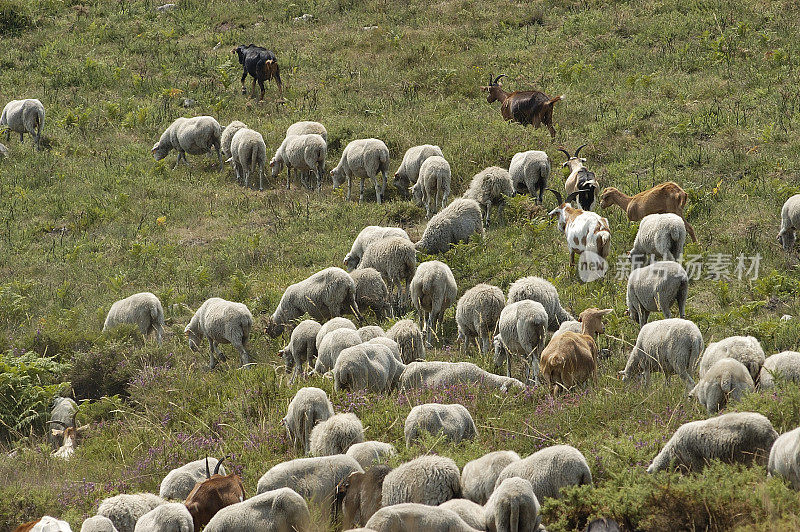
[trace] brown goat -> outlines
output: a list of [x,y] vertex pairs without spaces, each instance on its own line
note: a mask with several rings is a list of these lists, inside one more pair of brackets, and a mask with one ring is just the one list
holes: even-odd
[[42,520],[40,519],[36,519],[38,520],[28,522],[20,525],[16,528],[15,528],[13,532],[28,532],[37,524]]
[[[657,185],[650,189],[629,197],[614,187],[605,188],[601,195],[601,208],[605,209],[612,205],[617,205],[626,213],[630,221],[641,221],[646,215],[664,213],[673,213],[684,218],[684,209],[689,195],[677,184],[671,181]],[[697,241],[693,227],[684,219],[686,230],[694,242]]]
[[540,91],[517,91],[509,93],[503,90],[499,80],[506,75],[502,74],[496,78],[490,77],[490,84],[480,88],[488,92],[487,100],[489,104],[497,101],[501,101],[501,112],[504,119],[508,121],[514,121],[526,126],[530,124],[537,128],[542,124],[547,126],[552,138],[556,137],[556,132],[552,124],[553,105],[566,97],[562,95],[553,98]]
[[208,462],[206,458],[206,480],[197,483],[186,499],[184,503],[193,519],[194,525],[194,530],[199,530],[207,524],[219,510],[232,504],[242,502],[245,495],[241,478],[237,475],[232,473],[225,476],[219,474],[219,468],[225,458],[218,461],[213,474],[210,473]]
[[381,508],[382,489],[383,481],[392,468],[382,463],[369,468],[364,472],[352,472],[337,488],[337,498],[341,501],[342,517],[342,524],[344,530],[359,526],[364,526],[373,514]]

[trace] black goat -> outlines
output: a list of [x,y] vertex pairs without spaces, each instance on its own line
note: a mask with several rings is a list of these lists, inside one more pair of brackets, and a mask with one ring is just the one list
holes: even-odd
[[244,84],[248,74],[253,77],[251,93],[255,93],[255,84],[257,80],[261,90],[259,102],[263,101],[265,92],[264,81],[268,81],[274,79],[279,89],[279,97],[282,97],[282,83],[280,77],[279,66],[275,55],[271,50],[252,44],[246,45],[241,45],[233,49],[232,53],[237,53],[239,62],[243,67],[243,73],[241,78],[242,90],[242,94],[248,94]]
[[584,168],[578,170],[577,181],[578,190],[574,194],[576,197],[581,209],[585,211],[593,210],[596,202],[596,193],[597,183],[594,172],[592,172]]

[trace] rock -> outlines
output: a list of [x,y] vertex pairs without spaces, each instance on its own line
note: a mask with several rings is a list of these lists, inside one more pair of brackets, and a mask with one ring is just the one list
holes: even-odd
[[169,11],[173,10],[177,8],[177,4],[173,3],[167,3],[156,7],[156,10],[163,13]]

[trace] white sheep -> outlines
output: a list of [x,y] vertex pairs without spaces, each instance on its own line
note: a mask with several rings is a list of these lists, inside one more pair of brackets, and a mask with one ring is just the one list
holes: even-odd
[[314,373],[321,375],[333,369],[338,358],[343,350],[364,343],[360,335],[357,330],[353,330],[346,327],[342,327],[329,332],[323,338],[318,351],[318,356],[314,368]]
[[716,414],[731,401],[739,401],[744,393],[754,391],[754,382],[747,369],[740,361],[730,358],[723,358],[714,363],[691,391],[688,396],[697,399],[700,404],[706,408],[709,414]]
[[388,473],[383,482],[381,501],[383,507],[405,503],[415,503],[435,506],[454,498],[459,498],[461,494],[459,469],[452,459],[436,455],[424,455],[404,463]]
[[537,500],[542,501],[546,498],[560,498],[560,492],[562,488],[571,486],[592,484],[592,476],[587,462],[583,454],[577,449],[568,445],[555,445],[540,450],[521,460],[509,464],[498,476],[495,486],[496,490],[507,478],[518,477],[528,480],[531,484]]
[[[561,305],[558,292],[554,285],[548,281],[540,277],[532,276],[517,279],[509,288],[507,302],[509,304],[527,299],[538,302],[542,304],[549,318],[548,331],[555,331],[559,329],[561,323],[568,321],[575,321],[575,318],[565,310]],[[582,327],[578,326],[577,331],[574,332],[580,332]]]
[[633,269],[645,265],[649,256],[654,256],[661,260],[678,261],[682,255],[686,238],[686,230],[684,221],[682,217],[674,213],[649,214],[641,220],[632,248],[629,253]]
[[396,342],[400,349],[403,364],[408,364],[417,360],[424,360],[425,356],[425,347],[422,332],[413,320],[405,319],[397,322],[386,332],[386,337]]
[[118,532],[112,521],[108,517],[96,515],[83,521],[80,532]]
[[452,175],[450,165],[442,156],[431,156],[424,161],[420,169],[418,181],[411,187],[411,197],[414,203],[419,206],[425,206],[427,219],[444,207],[450,194]]
[[760,371],[758,382],[761,389],[769,389],[775,386],[775,377],[782,378],[791,383],[800,383],[800,353],[795,351],[785,351],[766,358],[766,359]]
[[383,463],[398,453],[392,444],[376,441],[363,441],[365,442],[356,443],[350,446],[345,454],[355,459],[365,471],[371,466],[377,463]]
[[410,240],[407,233],[403,229],[395,227],[368,226],[360,231],[353,243],[349,252],[345,257],[343,262],[346,268],[350,271],[354,270],[358,267],[367,248],[373,243],[384,238],[399,237],[405,238]]
[[393,316],[393,311],[391,303],[389,289],[380,272],[374,268],[359,268],[349,273],[355,282],[356,297],[356,301],[360,311],[363,313],[366,309],[370,309],[374,312],[376,317],[380,320]]
[[542,304],[538,302],[529,300],[523,300],[505,306],[501,312],[497,327],[499,332],[494,338],[495,363],[498,367],[505,363],[507,377],[511,378],[511,355],[519,356],[529,367],[527,380],[537,386],[539,379],[539,357],[545,345],[546,335],[549,318]]
[[457,443],[463,440],[472,440],[478,435],[473,418],[467,408],[460,404],[425,403],[412,408],[405,421],[404,428],[405,446],[410,447],[413,442],[421,437],[424,432],[436,436],[441,433],[447,440]]
[[700,360],[699,371],[701,379],[714,363],[723,358],[728,357],[733,358],[744,364],[747,368],[754,382],[757,382],[758,376],[766,358],[762,347],[759,341],[755,338],[751,336],[732,336],[709,344],[706,348]]
[[407,531],[422,532],[477,532],[477,529],[470,526],[454,512],[448,509],[436,508],[424,504],[405,503],[382,508],[371,517],[363,530],[378,532],[403,532]]
[[208,338],[210,345],[210,368],[214,369],[217,364],[217,358],[224,361],[226,357],[219,349],[218,344],[230,344],[239,352],[242,366],[246,366],[251,363],[246,349],[253,323],[253,317],[246,305],[215,297],[207,300],[202,304],[184,330],[189,342],[189,348],[197,352],[204,338]]
[[437,334],[441,329],[445,311],[455,302],[457,295],[457,284],[451,269],[443,262],[436,260],[421,263],[418,267],[410,285],[410,294],[412,303],[419,317],[420,322],[426,335],[426,341],[430,346],[433,334]]
[[[171,470],[163,479],[160,484],[159,492],[159,496],[165,499],[178,500],[184,501],[191,492],[197,482],[201,482],[207,479],[207,474],[206,463],[212,471],[218,465],[218,460],[213,457],[206,457],[208,458],[195,460],[177,468]],[[220,465],[219,472],[222,475],[227,475],[224,466]]]
[[2,114],[0,114],[0,131],[6,128],[6,139],[10,141],[10,136],[12,132],[20,134],[20,142],[23,142],[23,134],[28,133],[33,139],[35,143],[37,151],[41,149],[41,133],[44,126],[45,112],[43,104],[37,99],[25,99],[21,100],[11,100],[3,109]]
[[291,532],[308,532],[312,530],[310,513],[306,501],[295,491],[289,487],[284,487],[274,490],[266,491],[237,504],[230,505],[217,512],[204,529],[205,532]]
[[626,300],[629,316],[642,327],[646,324],[651,312],[661,311],[666,319],[671,318],[670,306],[677,301],[678,309],[680,318],[685,318],[685,305],[688,294],[688,275],[682,266],[676,262],[669,260],[656,262],[645,267],[636,269],[631,272],[628,278]]
[[780,229],[777,235],[777,239],[788,253],[793,248],[796,238],[796,231],[800,226],[800,194],[795,194],[786,200],[781,209],[781,224]]
[[326,129],[323,124],[313,121],[298,121],[289,126],[286,131],[286,137],[294,135],[315,134],[319,134],[327,142],[328,138],[328,134]]
[[6,158],[8,157],[10,152],[9,150],[4,144],[0,143],[0,159]]
[[481,208],[477,201],[465,198],[458,198],[432,217],[428,222],[421,238],[414,246],[418,250],[430,254],[446,253],[452,245],[468,241],[475,232],[483,237],[484,233],[483,220]]
[[393,184],[401,195],[407,199],[409,187],[417,182],[421,167],[425,160],[430,157],[435,156],[444,157],[441,149],[437,146],[426,144],[409,148],[405,153],[401,163],[394,175]]
[[485,511],[484,507],[470,500],[462,498],[447,500],[437,508],[451,511],[457,514],[469,526],[477,530],[486,531],[486,525]]
[[645,324],[639,332],[636,343],[629,356],[625,369],[620,372],[623,380],[629,380],[644,374],[645,387],[649,385],[650,372],[661,372],[665,374],[668,384],[671,375],[676,374],[684,381],[688,393],[696,384],[690,375],[696,365],[704,346],[703,337],[697,325],[690,321],[678,318],[671,318]]
[[463,342],[462,350],[465,355],[470,346],[477,343],[483,356],[488,353],[500,315],[505,305],[505,296],[500,288],[485,283],[481,283],[466,291],[458,301],[455,315],[458,328],[458,340]]
[[467,191],[463,194],[463,198],[476,200],[485,211],[485,226],[489,225],[490,212],[493,206],[497,206],[499,215],[502,215],[502,210],[506,202],[507,198],[514,195],[514,186],[510,175],[508,171],[502,168],[496,166],[492,166],[485,169],[474,176]]
[[395,388],[405,367],[395,356],[389,347],[376,342],[371,341],[345,349],[339,355],[333,368],[334,388],[338,391],[344,390],[349,391],[365,390],[377,393],[387,392]]
[[158,344],[162,346],[163,330],[165,324],[163,307],[158,297],[149,292],[141,292],[115,302],[111,307],[104,322],[103,331],[108,330],[119,324],[133,324],[137,325],[142,335],[147,337],[151,331],[155,332]]
[[244,123],[236,120],[229,123],[223,130],[221,134],[221,149],[223,156],[227,159],[232,156],[231,147],[232,140],[237,131],[249,127]]
[[325,456],[341,454],[345,454],[352,444],[364,442],[364,431],[362,423],[354,413],[340,413],[332,416],[326,420],[320,422],[312,429],[310,440],[310,454],[316,456]]
[[311,435],[316,424],[326,420],[334,415],[333,407],[325,391],[315,387],[305,387],[298,390],[288,406],[286,416],[281,420],[281,424],[285,426],[289,440],[296,447],[302,447],[305,454],[310,453],[310,445]]
[[503,532],[507,531],[530,532],[535,532],[540,529],[541,518],[539,514],[540,505],[531,483],[527,479],[515,477],[505,479],[499,483],[484,507],[486,527],[489,532]]
[[778,435],[769,420],[761,414],[752,412],[736,412],[722,415],[704,420],[689,422],[680,426],[647,468],[648,474],[675,467],[683,472],[700,471],[713,459],[728,463],[756,464],[766,466],[770,450]]
[[384,330],[380,326],[374,325],[360,327],[357,332],[358,332],[363,342],[367,342],[376,338],[385,337],[386,335]]
[[182,503],[168,503],[159,506],[148,512],[137,520],[134,530],[136,532],[194,532],[193,518],[186,506]]
[[396,290],[400,293],[400,302],[406,302],[409,286],[416,270],[416,251],[413,243],[402,237],[389,237],[373,242],[366,249],[358,267],[359,269],[374,268],[380,273],[389,290],[390,295],[394,294]]
[[[371,339],[366,341],[365,343],[377,344],[383,345],[390,349],[391,353],[394,357],[399,363],[403,364],[403,356],[399,344],[394,340],[385,336],[377,336]],[[363,340],[364,335],[360,333]]]
[[543,201],[543,193],[546,188],[551,170],[551,164],[546,152],[542,151],[531,150],[514,154],[509,167],[509,172],[515,192],[518,194],[528,193],[532,198],[536,194],[536,203],[541,205]]
[[104,499],[99,503],[97,514],[106,517],[112,521],[118,532],[134,532],[135,526],[138,519],[158,506],[168,503],[163,499],[153,494],[147,493],[138,493],[134,494],[123,494]]
[[356,331],[359,329],[350,319],[339,316],[340,317],[334,317],[325,322],[321,327],[317,334],[315,342],[317,350],[318,352],[324,338],[328,333],[341,328],[346,328]]
[[287,373],[292,372],[292,376],[289,383],[292,384],[300,374],[304,372],[306,364],[311,367],[317,358],[316,337],[322,326],[316,320],[304,320],[297,325],[292,331],[289,342],[279,353],[285,364]]
[[[385,195],[385,191],[387,184],[387,174],[389,166],[389,151],[384,142],[378,139],[370,138],[351,141],[344,149],[339,164],[330,172],[334,188],[339,187],[346,179],[348,189],[346,199],[350,200],[352,188],[352,179],[360,177],[360,188],[359,203],[363,202],[364,186],[364,179],[371,179],[374,185],[377,203],[381,205],[381,197]],[[375,176],[379,171],[384,179],[381,189]]]
[[795,490],[800,490],[800,427],[779,436],[775,441],[771,448],[767,466],[767,470],[770,476],[781,476],[787,479]]
[[556,337],[565,332],[574,332],[578,334],[582,334],[582,327],[581,323],[576,320],[569,320],[561,323],[557,331],[553,332],[551,339]]
[[404,389],[427,388],[440,388],[458,385],[477,385],[506,392],[514,388],[518,390],[526,388],[519,380],[489,373],[471,362],[454,362],[431,361],[427,362],[413,362],[407,365],[400,379],[400,387]]
[[68,522],[46,515],[42,517],[31,526],[26,526],[27,524],[20,525],[20,527],[15,529],[15,531],[43,532],[73,532]]
[[266,163],[267,156],[266,145],[261,134],[249,128],[244,128],[237,131],[234,136],[231,143],[231,157],[225,162],[232,162],[235,171],[235,175],[238,182],[243,184],[245,188],[249,187],[249,181],[250,177],[257,173],[259,181],[259,191],[263,190],[263,170]]
[[286,188],[290,190],[292,171],[314,173],[316,180],[316,190],[320,190],[324,172],[325,160],[327,156],[327,142],[318,134],[306,134],[286,137],[271,160],[270,165],[272,177],[277,178],[285,165],[287,169],[287,177]]
[[488,453],[479,458],[466,463],[462,469],[461,478],[462,496],[481,505],[485,505],[494,490],[497,478],[504,468],[510,464],[521,459],[516,452],[508,450],[501,450]]
[[164,159],[172,149],[178,150],[178,157],[173,169],[177,168],[178,164],[182,161],[188,166],[185,154],[198,155],[209,153],[212,148],[216,150],[219,163],[219,171],[223,170],[223,162],[221,148],[221,126],[212,116],[199,116],[191,118],[185,118],[181,117],[175,120],[164,132],[157,143],[155,143],[151,151],[156,161]]

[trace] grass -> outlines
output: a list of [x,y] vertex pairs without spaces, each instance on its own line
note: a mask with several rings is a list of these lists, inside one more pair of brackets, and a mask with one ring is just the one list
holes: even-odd
[[[395,170],[408,146],[438,143],[453,168],[455,194],[463,191],[472,175],[489,165],[507,166],[514,152],[542,148],[552,157],[554,187],[563,186],[558,146],[590,145],[583,152],[602,183],[632,194],[665,180],[676,180],[691,196],[686,214],[701,240],[685,250],[706,260],[718,254],[761,256],[758,279],[699,279],[691,283],[687,312],[709,342],[733,334],[754,334],[769,353],[798,348],[798,320],[780,321],[783,314],[799,316],[797,255],[784,253],[775,241],[781,204],[800,189],[797,182],[800,116],[798,6],[791,2],[742,0],[607,2],[566,0],[482,3],[460,0],[395,4],[357,0],[239,3],[185,0],[173,11],[157,14],[154,2],[0,0],[0,100],[37,96],[46,106],[46,151],[36,152],[12,137],[10,158],[0,161],[0,341],[5,397],[19,397],[5,382],[23,382],[32,408],[21,426],[16,405],[1,413],[3,445],[23,450],[0,464],[0,530],[47,513],[67,518],[76,529],[106,495],[155,489],[168,469],[207,453],[226,455],[252,495],[259,477],[272,465],[297,456],[277,424],[297,387],[314,384],[327,390],[337,409],[359,414],[369,438],[393,442],[404,460],[430,450],[453,457],[460,466],[490,450],[508,448],[524,455],[556,442],[575,445],[590,462],[596,486],[571,490],[562,500],[544,502],[544,522],[550,530],[574,530],[596,515],[607,515],[638,529],[783,530],[800,526],[797,494],[762,470],[715,464],[702,475],[645,474],[646,465],[680,423],[707,417],[698,405],[685,401],[683,383],[656,378],[648,390],[616,380],[638,329],[624,315],[624,282],[613,278],[583,285],[569,269],[564,238],[528,198],[513,198],[503,223],[494,223],[485,238],[458,246],[441,257],[454,270],[460,293],[482,281],[506,288],[521,275],[541,275],[555,282],[565,306],[576,313],[590,306],[615,308],[600,346],[609,348],[598,386],[552,401],[540,389],[508,396],[465,387],[382,396],[335,393],[329,380],[315,379],[289,386],[277,353],[282,340],[271,340],[256,327],[251,348],[256,370],[235,371],[233,352],[219,371],[208,373],[206,353],[191,353],[181,334],[194,309],[212,295],[245,302],[259,320],[274,309],[285,287],[326,266],[338,265],[364,224],[401,225],[416,240],[425,226],[422,211],[396,199],[384,205],[348,203],[328,185],[320,195],[274,185],[261,193],[234,184],[230,169],[217,174],[211,157],[189,157],[190,166],[171,171],[175,155],[156,163],[147,152],[167,125],[178,116],[213,114],[223,125],[236,118],[261,132],[272,152],[294,120],[319,119],[329,130],[329,168],[352,138],[377,137],[387,142]],[[413,405],[432,400],[464,403],[480,426],[478,440],[453,446],[433,438],[410,450],[402,442],[402,422]],[[505,73],[508,90],[534,87],[567,97],[554,111],[558,135],[506,123],[478,88],[490,74]],[[79,399],[90,399],[79,416],[94,427],[72,462],[51,459],[44,445],[44,412],[49,396],[61,382],[70,382]],[[111,302],[143,289],[156,293],[164,304],[170,332],[162,349],[124,328],[106,336],[99,332]],[[239,67],[228,50],[249,41],[275,49],[284,75],[286,103],[279,105],[273,84],[261,106],[239,94]],[[776,394],[752,394],[733,409],[762,411],[781,432],[800,425],[800,391],[786,386]],[[636,229],[619,210],[605,211],[612,228],[612,265],[630,249]],[[430,359],[461,360],[455,344],[454,309],[449,309],[442,344],[428,353]],[[491,370],[491,362],[473,353],[467,358]],[[310,23],[291,20],[305,12],[315,16]],[[53,359],[30,366],[28,355]]]

